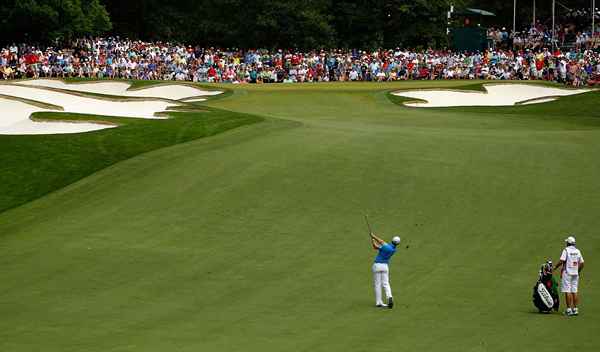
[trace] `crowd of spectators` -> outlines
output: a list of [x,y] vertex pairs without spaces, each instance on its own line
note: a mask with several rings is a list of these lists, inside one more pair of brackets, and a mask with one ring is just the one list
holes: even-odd
[[[600,48],[600,28],[596,27],[594,34],[591,25],[591,18],[592,14],[590,9],[570,9],[557,16],[553,34],[552,27],[552,20],[547,17],[544,21],[536,20],[534,24],[527,28],[513,33],[504,27],[490,27],[487,31],[488,42],[490,47],[495,48],[507,49],[508,48],[517,50],[524,49],[537,50],[546,47],[553,47],[581,49],[589,49]],[[600,26],[600,11],[596,10],[595,15],[596,23]]]
[[518,80],[544,80],[561,82],[575,86],[594,84],[600,76],[600,50],[596,47],[587,46],[563,51],[541,47],[533,49],[521,48],[498,48],[476,53],[464,53],[430,50],[416,51],[399,49],[370,51],[350,50],[319,50],[304,52],[292,50],[223,50],[154,42],[133,41],[116,38],[79,39],[67,46],[41,49],[34,46],[12,45],[0,51],[0,79],[83,77],[98,79],[109,78],[149,80],[169,80],[203,82],[255,83],[280,83],[346,81],[379,81],[457,79]]
[[552,32],[551,27],[545,26],[538,22],[535,26],[532,26],[528,29],[518,32],[509,34],[505,28],[499,29],[491,27],[488,31],[488,39],[492,47],[497,48],[529,49],[536,50],[545,47],[553,47],[583,49],[595,49],[600,48],[600,32],[592,33],[590,29],[580,30],[576,27],[572,25],[557,25],[555,29],[555,44],[552,43]]

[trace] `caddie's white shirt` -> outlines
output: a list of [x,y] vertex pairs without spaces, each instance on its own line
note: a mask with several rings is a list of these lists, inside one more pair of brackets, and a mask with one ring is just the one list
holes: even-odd
[[580,251],[580,250],[573,246],[568,246],[563,250],[561,255],[560,260],[565,262],[565,268],[562,270],[569,275],[579,275],[579,264],[584,262],[584,260]]

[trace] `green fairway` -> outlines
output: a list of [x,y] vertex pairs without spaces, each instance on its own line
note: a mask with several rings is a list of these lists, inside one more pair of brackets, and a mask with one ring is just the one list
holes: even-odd
[[99,121],[115,124],[120,128],[91,133],[84,133],[68,135],[0,136],[0,158],[3,164],[3,169],[0,173],[0,212],[32,200],[69,184],[117,162],[148,151],[213,135],[241,126],[261,121],[261,117],[226,111],[189,106],[186,111],[170,112],[171,120],[150,120],[135,118],[120,118],[101,116],[93,116],[55,112],[35,113],[33,118],[38,120],[81,121]]
[[[157,122],[144,122],[143,130],[133,125],[68,137],[0,137],[2,160],[18,154],[32,165],[36,153],[58,151],[56,146],[76,139],[78,148],[68,148],[63,160],[87,165],[79,177],[69,177],[64,168],[47,167],[45,173],[61,180],[21,199],[41,197],[0,214],[0,351],[562,351],[568,346],[587,352],[599,349],[600,301],[597,297],[600,247],[600,92],[596,91],[544,104],[503,108],[405,108],[388,92],[417,87],[477,87],[471,82],[433,82],[220,86],[234,90],[229,96],[203,103],[218,118],[214,133],[194,133],[178,140],[180,125],[164,137]],[[539,267],[547,259],[557,260],[566,234],[574,232],[587,263],[580,286],[582,300],[580,317],[537,314],[530,300]],[[404,240],[389,266],[396,307],[392,310],[374,309],[371,264],[375,253],[370,247],[363,215],[368,212],[374,231],[386,239],[398,233]],[[0,169],[3,191],[25,195],[19,184],[32,185],[31,178],[19,181],[20,171]],[[136,149],[112,159],[104,155],[88,163],[85,153],[98,153],[103,139],[122,147]]]

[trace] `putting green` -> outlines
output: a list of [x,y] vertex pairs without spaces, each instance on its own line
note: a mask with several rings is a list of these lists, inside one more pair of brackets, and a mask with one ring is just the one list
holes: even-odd
[[[600,244],[596,232],[600,225],[600,126],[599,91],[563,98],[551,103],[505,108],[472,108],[422,109],[401,107],[387,92],[409,88],[473,86],[469,81],[380,84],[335,84],[254,86],[221,86],[235,90],[226,98],[200,103],[221,110],[262,116],[266,120],[209,137],[152,151],[113,165],[53,193],[0,214],[0,351],[494,351],[563,350],[568,344],[582,351],[596,351],[600,343],[596,334],[600,321],[597,275]],[[587,263],[581,282],[581,316],[573,318],[535,313],[530,294],[541,262],[558,259],[565,234],[574,232]],[[392,310],[374,309],[370,267],[374,253],[370,248],[362,214],[368,213],[375,231],[385,237],[400,233],[404,242],[391,263],[391,282],[397,306]],[[100,132],[109,135],[120,128]]]

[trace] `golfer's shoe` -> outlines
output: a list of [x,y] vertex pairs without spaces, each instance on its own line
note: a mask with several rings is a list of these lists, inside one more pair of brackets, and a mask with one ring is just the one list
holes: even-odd
[[572,314],[573,316],[577,316],[578,314],[578,308],[576,308],[572,310]]
[[568,309],[563,313],[567,316],[572,316],[573,314],[573,312],[569,309]]
[[394,297],[389,297],[388,299],[388,303],[387,305],[389,309],[392,309],[394,305],[393,298]]
[[386,304],[377,304],[376,307],[379,308],[386,308],[389,306]]

